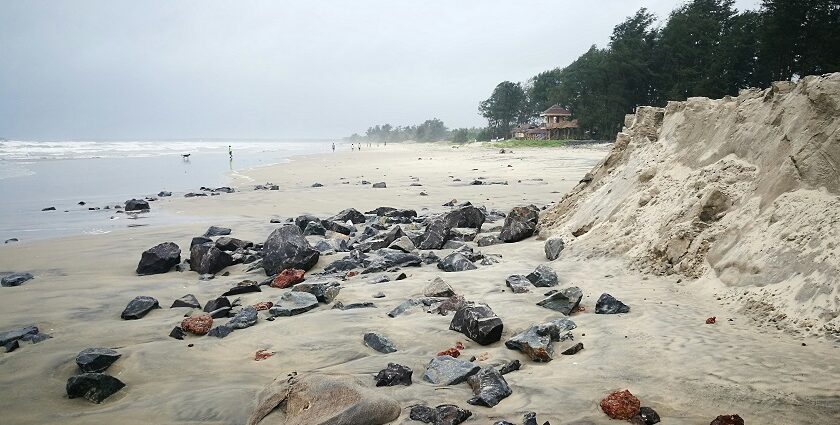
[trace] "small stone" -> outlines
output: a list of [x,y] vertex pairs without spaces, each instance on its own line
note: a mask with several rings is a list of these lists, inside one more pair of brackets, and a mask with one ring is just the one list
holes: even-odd
[[288,292],[283,294],[276,304],[268,310],[272,316],[291,316],[301,314],[317,307],[319,302],[316,296],[306,292]]
[[397,350],[391,341],[385,337],[375,332],[368,332],[364,334],[363,339],[365,345],[381,353],[386,354],[396,352]]
[[276,353],[263,349],[256,351],[255,354],[254,359],[255,361],[259,361],[267,359],[274,355]]
[[580,342],[560,353],[563,355],[573,355],[577,353],[582,350],[583,350],[584,346],[583,343],[580,343]]
[[3,345],[3,348],[6,353],[9,353],[14,351],[18,349],[20,346],[19,340],[13,340]]
[[437,267],[445,272],[458,272],[477,269],[474,263],[462,254],[459,252],[453,252],[442,259],[438,262]]
[[660,422],[661,420],[657,412],[653,409],[649,407],[643,406],[639,408],[640,410],[638,415],[645,425],[653,425]]
[[377,182],[372,185],[372,188],[386,188],[386,183],[384,182]]
[[533,286],[526,276],[522,275],[511,275],[506,280],[506,285],[511,288],[512,292],[516,294],[523,293],[528,293]]
[[153,309],[160,308],[158,301],[152,297],[144,296],[138,296],[128,303],[128,304],[121,314],[121,318],[125,320],[135,320],[143,317]]
[[183,331],[191,333],[199,336],[206,335],[211,329],[213,322],[213,318],[208,314],[202,314],[189,317],[182,320],[180,327]]
[[565,248],[565,244],[562,238],[557,236],[548,238],[546,241],[544,247],[545,255],[548,260],[552,261],[558,258],[560,254],[563,250]]
[[716,317],[710,317],[705,320],[705,324],[715,324],[716,322]]
[[417,405],[419,406],[412,406],[410,413],[410,419],[426,423],[431,423],[435,425],[457,425],[467,420],[473,414],[468,410],[462,409],[455,405],[440,405],[433,409],[426,406]]
[[203,311],[208,313],[216,311],[223,308],[231,308],[232,306],[228,298],[222,296],[209,301],[205,305]]
[[170,308],[188,307],[189,308],[199,309],[201,308],[200,304],[197,299],[193,294],[187,294],[178,299],[174,301]]
[[595,314],[610,314],[627,313],[630,311],[630,307],[626,305],[609,294],[604,292],[599,298],[596,303]]
[[441,278],[437,277],[433,280],[424,288],[423,295],[427,297],[450,297],[455,295],[455,292],[452,287]]
[[387,367],[379,372],[375,377],[376,387],[402,385],[407,386],[411,385],[413,372],[411,368],[394,363],[388,363]]
[[126,385],[118,379],[111,376],[100,373],[84,373],[79,375],[69,378],[66,385],[66,391],[70,399],[81,397],[95,403],[100,403],[124,387]]
[[231,234],[231,229],[223,227],[215,226],[210,226],[204,235],[206,237],[223,236]]
[[292,287],[292,291],[297,292],[306,292],[316,296],[319,302],[327,304],[331,303],[338,295],[340,291],[340,286],[338,282],[325,282],[309,283],[303,282],[305,283],[300,283]]
[[90,373],[104,372],[111,365],[122,356],[114,350],[107,348],[89,348],[80,352],[75,359],[76,363],[83,372]]
[[610,418],[615,419],[628,420],[640,412],[640,400],[627,390],[613,392],[604,397],[600,402],[600,406],[603,412],[607,414]]
[[219,338],[223,338],[227,336],[234,331],[232,328],[225,325],[220,325],[210,330],[207,335]]
[[467,305],[457,311],[456,312],[450,324],[450,329],[464,334],[474,341],[482,345],[487,345],[500,340],[501,335],[503,328],[503,323],[487,305]]
[[235,329],[244,329],[252,326],[256,324],[257,320],[257,310],[251,306],[247,306],[238,312],[225,326]]
[[499,370],[500,374],[504,375],[511,372],[519,370],[521,366],[521,362],[518,360],[514,360],[510,362],[509,362],[502,366]]
[[373,295],[372,297],[377,299],[380,298],[384,298],[386,295],[384,293],[380,291]]
[[577,309],[581,300],[583,295],[579,287],[569,287],[551,295],[536,304],[540,306],[557,311],[567,316]]
[[186,335],[185,331],[179,326],[175,326],[169,335],[170,337],[179,340],[183,340]]
[[544,264],[541,264],[531,273],[526,276],[529,281],[536,287],[550,287],[558,285],[558,278],[556,272],[550,267]]

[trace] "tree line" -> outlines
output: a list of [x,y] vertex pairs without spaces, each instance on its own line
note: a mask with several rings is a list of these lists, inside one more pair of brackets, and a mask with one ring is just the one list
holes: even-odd
[[657,26],[655,16],[643,8],[615,27],[607,47],[594,46],[567,66],[544,71],[524,82],[505,81],[497,85],[489,98],[479,104],[479,113],[488,120],[488,127],[479,135],[485,138],[508,137],[513,126],[536,121],[539,113],[557,103],[568,109],[590,139],[612,139],[620,129],[625,115],[641,104],[663,106],[668,100],[683,100],[694,95],[715,98],[737,94],[740,89],[751,87],[767,87],[772,81],[796,79],[806,75],[840,71],[840,0],[763,0],[759,10],[736,11],[733,0],[692,0],[674,10],[663,25]]
[[419,125],[399,126],[393,126],[389,124],[376,125],[367,129],[364,135],[356,133],[347,138],[351,142],[370,142],[381,143],[411,141],[424,142],[433,142],[446,140],[461,143],[476,139],[483,140],[488,137],[484,134],[487,129],[471,128],[448,129],[443,122],[436,117],[425,121]]

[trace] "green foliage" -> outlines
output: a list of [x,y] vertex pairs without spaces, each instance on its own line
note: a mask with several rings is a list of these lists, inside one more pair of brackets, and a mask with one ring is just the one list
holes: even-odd
[[840,5],[837,0],[763,0],[761,10],[737,12],[733,0],[691,0],[673,11],[662,26],[656,28],[656,18],[643,8],[615,27],[608,48],[592,47],[568,66],[545,71],[528,80],[524,90],[520,84],[506,81],[497,86],[489,99],[481,103],[479,111],[488,121],[491,137],[508,137],[513,124],[535,121],[541,112],[555,104],[568,108],[589,139],[612,139],[623,123],[623,117],[640,105],[663,105],[669,100],[683,100],[691,96],[720,97],[737,94],[739,89],[750,87],[765,87],[773,80],[786,80],[806,75],[840,71]]

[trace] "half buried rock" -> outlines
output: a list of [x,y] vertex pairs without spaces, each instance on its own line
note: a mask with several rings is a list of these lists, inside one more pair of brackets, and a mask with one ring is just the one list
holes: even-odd
[[434,357],[427,366],[423,378],[426,381],[438,385],[454,385],[465,381],[470,376],[478,372],[480,367],[470,362],[459,360],[447,355]]
[[469,377],[467,381],[476,396],[467,401],[470,404],[489,407],[493,407],[498,404],[501,400],[512,394],[512,392],[503,376],[495,368],[483,368],[476,374]]
[[283,294],[275,305],[269,309],[269,313],[273,316],[291,316],[300,314],[316,308],[319,302],[316,296],[306,292],[288,292]]
[[607,293],[603,293],[599,298],[596,303],[595,314],[610,314],[627,313],[630,311],[630,307],[615,298]]
[[474,263],[462,254],[458,252],[453,252],[438,262],[437,267],[446,272],[457,272],[477,269]]
[[487,305],[468,304],[456,311],[450,324],[450,330],[452,330],[460,332],[481,345],[487,345],[500,340],[501,335],[503,328],[503,323]]
[[388,386],[403,385],[407,386],[411,385],[412,381],[411,382],[413,370],[405,366],[394,363],[388,363],[387,367],[378,373],[375,378],[377,387],[384,386]]
[[570,339],[571,335],[565,333],[575,328],[575,323],[567,318],[561,318],[553,321],[534,325],[523,332],[515,335],[505,342],[506,347],[510,349],[519,350],[525,354],[535,362],[547,362],[552,360],[554,355],[553,342]]
[[374,332],[368,332],[364,334],[363,339],[365,345],[381,353],[387,354],[395,352],[398,350],[394,347],[393,343],[384,336]]
[[76,363],[83,372],[93,373],[98,372],[102,372],[105,370],[118,359],[122,356],[114,350],[107,348],[89,348],[80,352],[75,359]]
[[74,398],[83,397],[90,401],[98,404],[124,387],[126,385],[118,379],[111,376],[99,373],[85,373],[69,378],[66,385],[66,390],[69,398]]
[[189,317],[183,319],[179,327],[184,331],[200,336],[205,335],[210,331],[213,321],[212,317],[208,313]]
[[160,308],[158,301],[154,298],[146,296],[139,296],[129,302],[129,303],[121,314],[121,318],[127,320],[135,320],[143,317],[153,309]]
[[560,312],[565,315],[569,315],[577,309],[582,298],[582,291],[577,287],[569,287],[553,294],[537,303],[537,305]]

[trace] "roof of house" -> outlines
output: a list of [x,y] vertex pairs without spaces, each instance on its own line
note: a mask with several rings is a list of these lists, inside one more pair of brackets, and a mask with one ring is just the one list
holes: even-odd
[[553,115],[566,116],[570,116],[571,114],[568,110],[564,108],[559,105],[555,104],[546,110],[540,116]]

